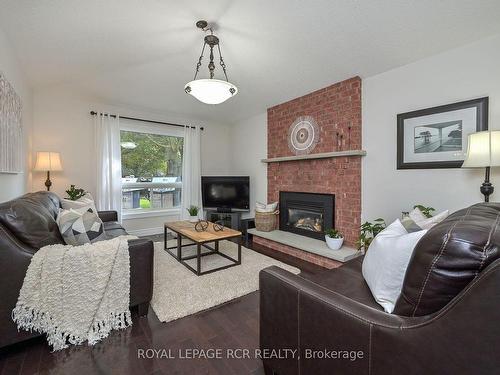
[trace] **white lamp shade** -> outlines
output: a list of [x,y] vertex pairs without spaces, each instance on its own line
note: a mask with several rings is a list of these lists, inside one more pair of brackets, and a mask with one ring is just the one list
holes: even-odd
[[33,171],[62,171],[62,166],[60,158],[60,153],[56,152],[37,152],[36,162]]
[[199,79],[190,82],[185,85],[185,91],[200,101],[206,104],[219,104],[236,95],[238,91],[236,86],[226,81],[214,79]]
[[496,166],[500,166],[500,131],[483,131],[468,135],[468,148],[467,155],[462,167],[467,168],[485,167]]

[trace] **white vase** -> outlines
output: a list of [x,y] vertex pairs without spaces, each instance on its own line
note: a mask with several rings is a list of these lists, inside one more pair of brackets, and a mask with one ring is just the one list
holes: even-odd
[[198,222],[198,216],[196,215],[194,216],[190,216],[189,218],[189,222],[194,223]]
[[344,238],[332,238],[326,235],[325,234],[325,239],[328,247],[333,250],[338,250],[341,248],[343,244]]

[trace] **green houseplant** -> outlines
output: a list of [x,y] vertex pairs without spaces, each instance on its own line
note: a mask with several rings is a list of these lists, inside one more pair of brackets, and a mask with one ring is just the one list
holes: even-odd
[[378,218],[372,222],[368,222],[368,221],[361,225],[360,230],[360,237],[356,243],[358,248],[358,250],[362,250],[366,251],[375,236],[383,230],[386,226],[384,219]]
[[85,190],[80,188],[76,188],[75,185],[70,185],[70,187],[66,192],[68,196],[68,199],[75,201],[82,197],[86,194],[86,191]]
[[342,246],[343,245],[344,237],[342,233],[335,229],[331,228],[330,228],[325,231],[325,239],[328,247],[333,250],[339,250]]
[[192,205],[187,209],[187,210],[190,216],[189,221],[192,222],[197,222],[198,220],[199,207]]

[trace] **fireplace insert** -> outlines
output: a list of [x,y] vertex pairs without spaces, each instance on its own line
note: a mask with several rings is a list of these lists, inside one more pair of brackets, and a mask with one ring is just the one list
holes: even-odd
[[294,233],[318,239],[324,239],[325,229],[334,228],[334,218],[335,196],[331,194],[303,193],[299,192],[287,192],[281,191],[279,200],[280,210],[280,230]]

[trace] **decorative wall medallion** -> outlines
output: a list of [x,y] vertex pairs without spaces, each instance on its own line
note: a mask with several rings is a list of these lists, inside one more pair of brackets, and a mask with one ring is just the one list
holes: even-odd
[[309,116],[300,116],[291,125],[288,132],[288,144],[291,151],[297,155],[302,155],[309,154],[315,147],[319,140],[319,127],[313,117]]
[[23,169],[23,150],[22,127],[22,103],[19,96],[4,75],[0,71],[0,173],[21,173]]

